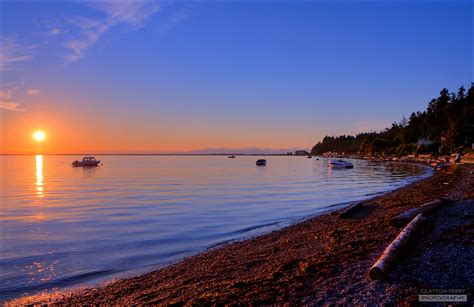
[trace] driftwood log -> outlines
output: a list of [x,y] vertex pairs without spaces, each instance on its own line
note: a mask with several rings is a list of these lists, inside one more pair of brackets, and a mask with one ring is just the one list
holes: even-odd
[[389,225],[393,226],[400,227],[407,224],[407,222],[420,213],[426,216],[428,214],[435,209],[443,205],[451,202],[451,200],[446,198],[439,198],[425,204],[419,207],[408,210],[400,214],[393,218],[389,221]]
[[360,202],[356,202],[351,205],[350,205],[342,212],[339,215],[340,218],[344,218],[348,217],[358,210],[362,208],[364,202],[362,201],[358,201]]
[[374,280],[384,278],[390,265],[398,255],[403,247],[408,241],[424,218],[420,212],[399,234],[384,251],[373,266],[369,269],[369,277]]

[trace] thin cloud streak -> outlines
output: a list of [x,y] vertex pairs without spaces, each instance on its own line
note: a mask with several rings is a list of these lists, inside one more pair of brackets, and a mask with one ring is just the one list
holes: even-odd
[[160,7],[158,3],[141,1],[139,2],[106,2],[94,3],[96,2],[87,3],[89,7],[105,13],[105,19],[94,19],[79,17],[69,19],[69,23],[79,28],[80,33],[78,38],[69,40],[62,45],[71,51],[63,57],[69,63],[77,61],[84,57],[85,51],[95,44],[99,38],[113,27],[120,24],[129,24],[136,28],[142,27],[149,18],[158,11]]
[[4,101],[8,101],[12,99],[12,95],[13,89],[11,88],[2,88],[0,91],[0,95],[2,103]]
[[23,112],[26,110],[19,108],[19,103],[11,102],[4,102],[2,101],[0,105],[0,109],[11,111]]
[[56,36],[64,33],[66,32],[60,29],[61,28],[54,27],[50,29],[48,33],[48,36]]
[[27,45],[22,45],[14,38],[8,38],[2,37],[0,50],[1,52],[0,71],[4,72],[12,69],[12,66],[16,63],[28,61],[32,60],[37,50],[37,44]]
[[13,100],[14,98],[14,92],[18,90],[22,87],[23,83],[23,82],[18,83],[14,82],[10,83],[3,84],[3,86],[0,90],[0,96],[1,100],[0,109],[11,111],[16,111],[23,112],[26,110],[18,107],[21,105]]
[[39,95],[40,91],[40,90],[32,88],[31,88],[27,90],[27,95],[30,96],[35,96]]

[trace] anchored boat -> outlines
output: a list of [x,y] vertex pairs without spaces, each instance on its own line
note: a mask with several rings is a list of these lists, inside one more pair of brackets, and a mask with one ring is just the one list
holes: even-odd
[[334,168],[353,168],[353,164],[347,161],[342,160],[338,159],[340,160],[330,160],[332,161],[328,162],[328,166]]
[[95,157],[91,156],[85,156],[82,161],[75,160],[72,164],[73,167],[91,167],[98,166],[100,162],[100,160],[96,160]]
[[266,160],[264,159],[259,159],[256,161],[256,165],[259,166],[266,166]]

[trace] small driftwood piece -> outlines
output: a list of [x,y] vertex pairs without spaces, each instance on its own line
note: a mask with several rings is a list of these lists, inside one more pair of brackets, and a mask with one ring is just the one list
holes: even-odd
[[362,201],[358,201],[360,202],[356,202],[350,205],[342,212],[339,215],[340,218],[346,218],[348,217],[358,210],[362,208],[364,202]]
[[408,210],[400,214],[393,218],[389,221],[389,225],[399,227],[407,224],[407,222],[420,213],[426,216],[428,214],[439,207],[452,201],[445,198],[439,198],[425,204],[419,207]]
[[412,236],[416,229],[423,220],[424,218],[422,214],[420,213],[406,226],[384,251],[373,266],[369,269],[369,276],[372,280],[384,278],[391,263],[393,263],[395,259],[399,254],[401,250],[406,244]]

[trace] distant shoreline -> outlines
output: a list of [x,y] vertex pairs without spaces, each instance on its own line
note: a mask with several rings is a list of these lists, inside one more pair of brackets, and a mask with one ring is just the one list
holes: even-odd
[[[381,303],[407,301],[414,291],[408,282],[400,282],[397,289],[389,282],[372,282],[366,278],[366,272],[381,252],[398,233],[400,229],[388,226],[388,220],[399,213],[441,196],[449,196],[459,200],[474,198],[472,166],[466,165],[435,172],[432,176],[379,196],[364,201],[364,209],[359,215],[346,219],[339,218],[336,210],[304,221],[262,236],[221,246],[187,258],[177,263],[140,276],[115,281],[96,288],[90,288],[73,292],[64,291],[28,297],[13,301],[13,304],[54,302],[61,304],[171,304],[175,303],[214,304],[237,302],[246,304],[279,303],[291,302],[297,304],[311,303],[322,304],[331,302],[348,303]],[[365,300],[368,292],[373,300]]]
[[275,154],[260,154],[256,153],[252,154],[225,153],[218,153],[212,154],[198,153],[194,154],[190,153],[65,153],[67,154],[59,153],[35,153],[37,154],[30,153],[26,153],[12,154],[6,153],[8,154],[0,154],[0,156],[24,156],[47,155],[52,155],[57,156],[61,155],[70,156],[74,155],[75,156],[79,155],[82,156],[86,155],[107,156],[107,155],[112,156],[226,156],[230,155],[241,156],[277,156],[300,157],[307,157],[299,155]]

